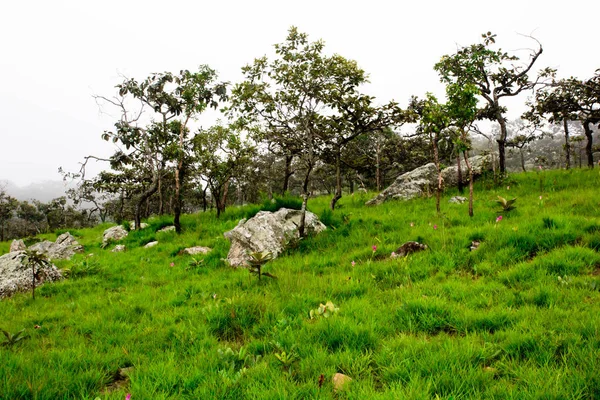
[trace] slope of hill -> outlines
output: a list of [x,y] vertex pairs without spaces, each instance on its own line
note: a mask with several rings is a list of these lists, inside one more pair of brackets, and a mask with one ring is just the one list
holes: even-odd
[[[500,188],[485,180],[475,186],[475,216],[469,219],[466,204],[448,204],[452,191],[443,197],[442,215],[436,216],[434,198],[364,207],[367,195],[344,196],[336,212],[327,212],[328,198],[311,199],[308,206],[330,227],[325,233],[293,244],[289,251],[263,268],[279,278],[258,280],[243,269],[232,269],[223,264],[230,244],[221,235],[254,207],[230,208],[218,221],[211,213],[183,216],[183,234],[154,232],[169,222],[167,218],[150,220],[150,228],[130,234],[124,241],[129,251],[118,253],[100,247],[102,232],[108,225],[74,232],[86,253],[56,264],[69,272],[69,279],[40,287],[35,302],[27,292],[0,301],[0,328],[12,333],[25,329],[28,338],[0,348],[0,398],[81,398],[122,399],[131,392],[131,399],[268,398],[410,398],[600,398],[600,192],[600,176],[597,170],[550,171],[513,175]],[[389,254],[409,239],[427,244],[430,250],[391,260]],[[194,244],[214,248],[206,257],[180,255],[181,250]],[[496,197],[517,198],[515,210],[500,213]],[[354,380],[336,392],[331,381],[334,373],[343,373]],[[330,301],[338,310],[327,317],[309,313]],[[146,250],[143,245],[156,238],[158,245]],[[0,243],[0,254],[8,251],[9,243]]]

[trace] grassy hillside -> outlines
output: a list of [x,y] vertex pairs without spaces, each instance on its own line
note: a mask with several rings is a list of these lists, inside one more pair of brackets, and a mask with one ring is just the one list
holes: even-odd
[[[24,328],[29,337],[12,346],[0,347],[0,399],[124,399],[129,392],[132,399],[293,398],[429,399],[506,398],[585,399],[600,398],[600,179],[599,172],[574,170],[513,175],[500,189],[482,181],[476,187],[475,217],[469,219],[466,205],[448,204],[449,193],[442,199],[443,216],[436,216],[434,199],[387,203],[377,207],[365,207],[366,195],[345,196],[334,213],[327,212],[328,198],[311,199],[308,206],[330,227],[324,234],[299,242],[287,253],[263,267],[280,279],[259,281],[244,269],[231,269],[222,262],[230,245],[221,235],[254,207],[229,209],[219,221],[210,213],[182,217],[184,234],[153,233],[169,220],[150,220],[151,228],[131,233],[124,242],[129,250],[119,254],[100,248],[102,231],[109,225],[73,232],[86,249],[86,253],[56,264],[70,271],[70,279],[40,287],[35,302],[27,292],[0,301],[0,328],[14,333]],[[426,243],[430,250],[399,259],[389,259],[389,254],[408,239]],[[330,300],[339,310],[328,318],[309,318],[309,312]],[[337,371],[354,378],[344,391],[335,393],[330,379]],[[195,257],[179,255],[180,250],[197,244],[215,249],[208,256]],[[498,213],[497,196],[517,199],[515,211]],[[149,250],[140,247],[155,238],[161,243]],[[473,240],[482,243],[474,252],[469,249]],[[9,243],[0,243],[0,254],[8,251]]]

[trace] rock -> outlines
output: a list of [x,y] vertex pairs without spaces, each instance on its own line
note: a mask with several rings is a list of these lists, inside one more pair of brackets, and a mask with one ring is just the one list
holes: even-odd
[[[150,226],[149,224],[142,222],[140,224],[140,229],[144,229]],[[131,228],[131,230],[134,230],[135,228],[135,221],[130,221],[129,224]]]
[[146,248],[150,248],[155,246],[158,245],[159,242],[157,241],[152,241],[148,243],[143,247]]
[[161,233],[175,231],[175,226],[167,226],[157,231],[157,233]]
[[332,380],[333,385],[336,392],[344,390],[352,380],[352,378],[346,375],[339,373],[337,373],[333,375]]
[[449,203],[457,204],[461,204],[467,201],[468,199],[464,197],[460,196],[455,196],[449,199]]
[[83,248],[69,232],[59,235],[55,242],[47,241],[43,241],[35,244],[29,247],[29,250],[35,251],[46,256],[49,260],[64,259],[69,259],[76,253],[83,252]]
[[[374,198],[368,201],[365,205],[377,205],[391,199],[408,200],[414,198],[433,194],[437,186],[437,172],[434,164],[430,163],[416,169],[401,175],[387,188]],[[478,177],[486,170],[491,169],[491,156],[487,155],[483,156],[475,156],[468,159],[473,168],[474,177]],[[457,186],[457,166],[452,166],[442,170],[442,175],[445,187]],[[468,172],[464,163],[462,163],[465,173],[463,173],[464,179],[468,181]]]
[[405,243],[401,246],[394,252],[392,254],[391,258],[404,257],[410,254],[428,249],[428,246],[414,241],[410,241]]
[[470,248],[470,251],[473,251],[479,248],[480,244],[480,241],[472,241]]
[[123,226],[119,225],[106,229],[103,234],[103,242],[102,244],[104,248],[107,244],[112,241],[118,241],[126,237],[128,233]]
[[112,252],[124,252],[126,249],[125,245],[119,244],[120,245],[116,245],[111,251]]
[[[26,254],[23,250],[6,254],[0,257],[0,298],[8,296],[18,291],[30,290],[32,286],[32,268],[27,265]],[[62,276],[59,270],[52,264],[47,266],[39,267],[36,282],[36,287],[45,282],[49,282],[59,280]]]
[[[299,240],[298,226],[302,211],[282,208],[276,212],[261,211],[249,220],[241,220],[233,230],[225,232],[224,236],[231,241],[231,247],[227,257],[227,260],[231,266],[245,266],[251,252],[271,252],[274,259],[286,248],[290,240]],[[325,225],[320,222],[315,214],[306,211],[305,224],[306,234],[316,234],[326,230]]]
[[182,251],[185,253],[191,255],[202,254],[206,254],[213,250],[212,249],[207,247],[197,246],[195,247],[187,248]]
[[11,242],[9,253],[10,252],[12,252],[26,250],[27,247],[22,239],[16,240],[16,239]]

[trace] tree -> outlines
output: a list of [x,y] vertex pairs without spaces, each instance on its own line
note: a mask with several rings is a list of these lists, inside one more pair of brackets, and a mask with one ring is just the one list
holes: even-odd
[[[510,135],[505,146],[509,148],[514,148],[518,149],[520,157],[520,163],[522,171],[525,172],[525,157],[524,150],[534,141],[541,138],[543,135],[541,132],[537,123],[533,123],[529,120],[518,119],[508,123],[508,128]],[[569,163],[567,160],[567,170],[569,167]],[[568,142],[568,132],[567,135],[567,144]],[[568,161],[568,154],[567,159]]]
[[309,42],[307,34],[298,32],[297,28],[291,27],[285,42],[275,45],[276,58],[270,62],[266,57],[256,59],[253,64],[241,68],[246,79],[233,89],[231,112],[237,116],[239,123],[248,129],[270,135],[268,139],[282,148],[284,154],[297,157],[304,172],[302,188],[303,202],[299,230],[300,236],[304,238],[305,215],[309,194],[309,184],[312,172],[321,156],[324,144],[332,134],[331,127],[337,108],[334,102],[336,92],[352,91],[361,82],[364,73],[354,63],[338,55],[328,56],[322,55],[324,46],[323,41]]
[[241,176],[252,160],[255,150],[250,144],[242,140],[234,129],[220,125],[216,125],[206,130],[201,130],[193,139],[195,156],[198,163],[198,171],[209,187],[217,210],[217,218],[225,210],[229,188],[233,179]]
[[0,187],[0,241],[5,241],[5,230],[6,224],[12,217],[14,213],[18,206],[18,201],[14,198],[8,195],[3,187]]
[[534,88],[541,77],[549,75],[548,69],[534,81],[530,81],[528,75],[534,64],[542,53],[542,46],[536,41],[539,46],[538,50],[532,50],[529,61],[522,65],[518,65],[514,63],[520,59],[516,56],[507,54],[500,49],[494,50],[490,48],[495,42],[496,35],[488,32],[482,35],[483,43],[471,45],[460,49],[453,55],[444,55],[434,68],[440,73],[442,82],[449,83],[455,83],[459,85],[471,84],[477,87],[480,95],[487,104],[481,112],[479,117],[497,121],[500,126],[500,135],[497,139],[501,174],[505,174],[505,151],[507,136],[506,120],[505,116],[506,108],[500,104],[503,97],[513,97],[524,91]]

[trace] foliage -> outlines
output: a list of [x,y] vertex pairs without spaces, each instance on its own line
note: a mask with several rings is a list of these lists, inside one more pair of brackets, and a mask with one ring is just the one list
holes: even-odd
[[500,196],[496,196],[498,197],[497,204],[499,204],[502,209],[501,211],[508,212],[516,208],[517,207],[513,204],[515,203],[517,199],[515,198],[508,200]]
[[310,310],[309,315],[310,319],[315,319],[320,317],[327,318],[339,312],[339,307],[336,307],[330,300],[324,304],[321,303],[317,309]]
[[14,334],[12,334],[4,329],[0,329],[6,338],[5,342],[0,343],[1,346],[10,347],[14,346],[16,344],[22,340],[28,337],[28,335],[24,334],[25,330],[26,329],[23,329]]
[[272,278],[276,278],[275,276],[267,273],[262,272],[262,266],[273,259],[273,253],[266,251],[261,252],[255,252],[249,253],[249,260],[247,261],[249,265],[249,272],[256,275],[260,281],[262,275],[267,276]]

